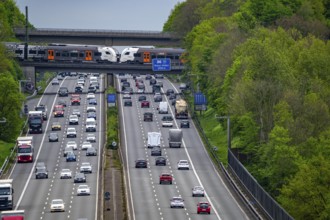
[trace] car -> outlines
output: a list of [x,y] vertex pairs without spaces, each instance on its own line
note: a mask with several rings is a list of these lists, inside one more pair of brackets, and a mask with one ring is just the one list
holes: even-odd
[[35,167],[35,171],[36,173],[38,169],[46,169],[46,166],[44,162],[37,162],[36,166]]
[[175,100],[176,98],[176,94],[172,93],[174,94],[170,94],[169,96],[169,100]]
[[83,162],[82,164],[81,162],[80,171],[82,173],[92,173],[92,167],[90,163],[91,162]]
[[157,157],[155,160],[155,165],[158,166],[163,165],[161,166],[166,166],[166,161],[167,161],[165,157]]
[[37,168],[35,173],[36,179],[48,179],[48,172],[46,168]]
[[188,160],[180,160],[178,163],[178,170],[186,169],[189,170],[189,164]]
[[69,152],[73,152],[73,148],[71,146],[67,146],[67,148],[66,146],[63,152],[63,156],[66,157]]
[[59,85],[60,84],[58,79],[56,78],[53,79],[51,84],[54,85]]
[[180,123],[180,128],[189,128],[190,126],[190,122],[187,120],[182,120]]
[[81,99],[80,95],[78,94],[73,94],[71,97],[71,105],[80,105]]
[[53,109],[54,117],[64,117],[64,110],[65,112],[64,106],[60,105],[55,105]]
[[90,195],[90,187],[87,185],[79,185],[77,189],[77,194],[78,196],[83,195]]
[[49,135],[49,142],[58,142],[59,138],[57,133],[51,132]]
[[78,125],[79,123],[79,119],[77,115],[70,115],[69,118],[69,125]]
[[206,214],[210,214],[211,210],[211,205],[207,202],[199,202],[197,205],[197,214],[206,213]]
[[171,121],[162,121],[162,127],[173,127],[173,122]]
[[88,112],[87,114],[87,118],[94,118],[96,121],[96,116],[97,118],[96,113],[97,112]]
[[204,188],[201,186],[194,186],[192,189],[192,196],[195,197],[204,197],[205,191],[204,193]]
[[92,98],[88,100],[88,105],[97,105],[97,100],[94,98]]
[[172,89],[167,89],[166,91],[166,95],[169,96],[170,94],[174,94],[174,90]]
[[96,138],[95,134],[87,134],[86,139],[87,142],[94,143],[96,142]]
[[138,95],[139,94],[141,94],[145,93],[145,89],[141,89],[143,88],[137,90]]
[[96,93],[97,89],[96,86],[89,86],[88,89],[88,93]]
[[85,183],[86,181],[86,175],[83,173],[81,173],[77,172],[74,177],[74,183]]
[[123,99],[131,99],[131,96],[128,94],[124,94],[123,97]]
[[178,196],[174,197],[170,200],[170,207],[173,208],[183,208],[185,207],[184,203],[184,199],[183,201],[182,197]]
[[72,177],[72,171],[69,169],[62,169],[60,172],[60,179],[71,179]]
[[152,76],[150,74],[146,74],[146,75],[145,79],[148,80],[152,79]]
[[88,141],[84,141],[81,146],[81,150],[87,150],[87,149],[92,147],[92,144]]
[[61,105],[65,107],[67,107],[67,102],[65,100],[61,99],[59,101],[58,99],[57,105]]
[[94,106],[87,106],[86,112],[88,113],[91,112],[96,112],[96,107]]
[[70,71],[69,76],[78,76],[78,73],[76,72],[71,72]]
[[150,78],[149,84],[152,85],[156,84],[157,83],[156,79],[152,78],[151,80]]
[[63,200],[61,199],[53,199],[50,203],[50,212],[65,212],[65,204]]
[[79,118],[81,114],[79,109],[73,109],[72,111],[72,115],[77,115]]
[[122,92],[124,94],[133,94],[133,89],[130,87],[125,88]]
[[139,159],[135,161],[135,168],[147,168],[147,161],[144,159]]
[[150,102],[146,100],[142,101],[141,102],[141,108],[149,108],[150,106]]
[[160,87],[163,87],[163,82],[158,81],[156,84],[157,85]]
[[66,156],[66,162],[76,162],[76,156],[73,151],[69,152],[68,152]]
[[155,74],[155,78],[158,79],[163,79],[164,77],[164,75],[162,74]]
[[71,127],[67,128],[67,138],[76,138],[77,137],[77,133],[75,128],[74,127]]
[[58,93],[60,97],[63,97],[68,96],[68,88],[66,87],[60,87]]
[[69,141],[66,143],[66,147],[70,147],[74,150],[77,150],[77,143],[74,141]]
[[61,130],[61,126],[60,122],[55,122],[57,121],[53,122],[52,121],[51,130],[54,131]]
[[77,85],[75,88],[75,93],[82,93],[83,91],[83,87],[81,85]]
[[155,94],[154,97],[154,102],[162,102],[162,100],[163,100],[161,95],[159,94]]
[[154,146],[151,150],[151,156],[161,156],[162,155],[162,151],[160,147],[158,146]]
[[159,184],[166,183],[172,184],[173,180],[173,176],[171,174],[167,173],[162,173],[159,178]]
[[93,147],[91,147],[87,149],[86,152],[86,156],[97,156],[97,152],[95,148]]
[[181,83],[179,86],[179,89],[183,90],[187,89],[187,85],[185,83]]
[[144,95],[142,95],[138,97],[138,101],[144,101],[148,98]]
[[64,79],[64,73],[63,75],[59,74],[60,75],[56,75],[58,76],[56,77],[59,81]]
[[130,106],[131,108],[132,104],[132,100],[124,100],[124,106]]
[[152,123],[153,119],[153,113],[151,112],[145,112],[144,115],[144,119],[142,120],[147,121],[151,121]]
[[99,84],[100,83],[95,81],[91,83],[90,82],[90,86],[97,88],[96,89],[96,90],[100,88]]
[[89,99],[93,99],[94,98],[95,99],[96,98],[94,93],[88,93],[87,96],[87,101]]
[[80,85],[85,86],[85,79],[83,78],[78,78],[77,83],[77,85]]

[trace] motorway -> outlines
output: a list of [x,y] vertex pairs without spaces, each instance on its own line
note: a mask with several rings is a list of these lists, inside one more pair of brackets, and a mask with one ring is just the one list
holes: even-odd
[[[99,104],[104,102],[104,95],[99,93],[95,94],[97,101],[97,130],[95,133],[97,142],[92,144],[98,150],[98,155],[86,157],[85,152],[80,149],[80,145],[86,138],[85,126],[87,101],[86,94],[81,94],[81,105],[73,107],[70,102],[70,97],[58,97],[56,94],[60,86],[68,87],[69,92],[73,92],[78,77],[65,77],[64,80],[60,81],[60,85],[49,85],[46,89],[47,92],[54,92],[54,95],[49,95],[43,96],[38,100],[33,100],[29,105],[30,111],[37,104],[43,104],[47,106],[48,110],[48,120],[43,123],[44,134],[31,134],[34,138],[34,147],[35,159],[33,163],[19,163],[15,165],[9,177],[15,180],[13,182],[15,191],[14,198],[15,209],[24,209],[25,213],[26,219],[35,220],[44,219],[48,220],[71,219],[76,220],[80,218],[91,220],[98,220],[99,181],[100,157],[104,143],[104,135],[105,131],[104,118],[104,108]],[[74,183],[73,179],[60,179],[60,170],[64,168],[69,168],[72,172],[73,177],[76,172],[79,172],[81,162],[91,162],[93,169],[93,173],[86,174],[87,184],[91,189],[91,196],[77,196],[77,192],[78,183]],[[77,158],[77,162],[66,162],[66,158],[63,155],[63,151],[66,145],[66,142],[72,140],[76,141],[79,147],[75,152]],[[37,162],[45,162],[48,172],[48,179],[35,179],[34,168]],[[59,99],[67,101],[67,106],[65,109],[65,114],[63,118],[54,118],[52,111],[54,105],[56,105]],[[51,131],[51,123],[56,120],[62,124],[62,131],[56,131],[59,135],[59,142],[49,142],[48,136]],[[50,203],[54,199],[63,199],[65,203],[65,212],[50,213]],[[69,116],[72,112],[73,108],[78,108],[81,113],[79,120],[79,125],[69,125],[68,120]],[[67,138],[65,133],[68,127],[75,127],[77,131],[77,138]],[[99,80],[101,91],[104,84],[102,74]],[[87,91],[88,85],[88,79],[86,79],[85,91]]]
[[[169,148],[168,139],[168,132],[169,128],[163,128],[161,124],[161,118],[164,114],[158,114],[157,108],[158,104],[153,101],[153,95],[148,93],[147,98],[150,102],[150,108],[141,108],[140,104],[138,100],[139,94],[132,95],[133,106],[123,106],[122,93],[119,97],[120,102],[121,126],[121,143],[123,152],[125,175],[125,179],[128,192],[127,202],[129,205],[129,211],[130,219],[136,220],[155,219],[227,219],[250,219],[247,215],[226,186],[212,163],[205,149],[197,131],[191,119],[190,122],[190,128],[182,128],[183,132],[183,146],[178,149]],[[147,148],[147,133],[152,131],[161,132],[162,137],[161,142],[162,153],[167,159],[167,166],[155,166],[155,157],[150,155],[150,149]],[[198,215],[196,204],[201,201],[208,201],[211,205],[211,215]],[[185,205],[185,209],[176,209],[170,208],[170,199],[174,196],[180,196],[184,199]],[[167,172],[172,174],[174,178],[173,185],[159,185],[159,175],[163,172]],[[192,197],[192,188],[199,185],[203,186],[206,192],[206,197]],[[190,166],[190,170],[177,170],[177,162],[182,159],[189,159]],[[148,162],[148,169],[139,169],[135,168],[135,159],[145,158]],[[162,93],[171,88],[178,92],[174,85],[166,79],[162,79],[163,84]],[[153,112],[154,118],[154,122],[143,122],[143,112]],[[131,76],[128,80],[135,92],[137,91],[134,80]],[[151,92],[151,87],[149,81],[145,80],[146,92]],[[173,128],[178,128],[179,120],[174,120],[174,124]],[[120,78],[118,77],[116,81],[118,89],[120,86]],[[171,109],[170,114],[174,117],[174,110],[170,103]],[[163,101],[169,101],[167,96],[163,94]]]

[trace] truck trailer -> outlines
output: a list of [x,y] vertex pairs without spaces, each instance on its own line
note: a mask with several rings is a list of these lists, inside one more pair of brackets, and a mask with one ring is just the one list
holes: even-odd
[[181,129],[169,129],[169,147],[172,148],[172,147],[175,148],[180,148],[181,146],[183,134]]
[[21,136],[23,137],[18,137],[16,142],[17,144],[17,161],[18,163],[27,162],[33,162],[34,156],[33,137],[34,136]]
[[43,132],[42,128],[43,120],[43,112],[41,111],[29,111],[28,115],[29,133],[41,133]]
[[178,99],[177,101],[176,99],[175,108],[175,118],[178,119],[188,119],[188,106],[186,101],[182,99]]
[[14,210],[12,211],[5,211],[1,212],[1,220],[24,220],[25,215],[24,210]]

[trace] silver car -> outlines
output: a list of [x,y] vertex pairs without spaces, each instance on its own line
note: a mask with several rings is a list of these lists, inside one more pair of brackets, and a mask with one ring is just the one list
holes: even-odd
[[92,173],[92,167],[90,163],[88,162],[83,162],[82,164],[81,162],[80,171],[82,173]]
[[62,169],[60,173],[60,179],[71,179],[72,177],[72,171],[69,169]]
[[182,197],[173,197],[170,201],[170,207],[173,208],[184,208],[185,204],[184,206],[184,199],[183,201]]
[[195,197],[195,196],[198,197],[196,196],[204,197],[204,188],[201,186],[196,186],[192,188],[192,196]]

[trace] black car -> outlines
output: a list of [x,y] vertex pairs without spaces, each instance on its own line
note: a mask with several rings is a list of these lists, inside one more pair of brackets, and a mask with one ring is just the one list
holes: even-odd
[[94,112],[88,112],[87,114],[87,118],[94,118],[96,121],[96,113]]
[[167,89],[166,94],[168,97],[170,94],[174,94],[174,90],[172,89]]
[[176,94],[172,93],[174,94],[170,94],[169,96],[169,100],[173,100],[176,99]]
[[153,121],[153,113],[151,112],[145,112],[144,115],[144,121]]
[[146,75],[145,79],[148,80],[152,79],[152,76],[150,74],[146,74]]
[[127,78],[121,78],[120,82],[127,82]]
[[124,100],[124,106],[132,106],[132,100]]
[[147,161],[144,159],[139,159],[135,161],[135,168],[147,168]]
[[157,157],[155,160],[155,164],[156,166],[160,166],[161,165],[166,166],[166,158],[164,157]]
[[190,126],[190,122],[187,120],[182,120],[180,123],[180,128],[189,128]]
[[60,87],[59,91],[58,92],[59,96],[64,97],[64,96],[68,96],[68,88],[66,87]]
[[36,179],[48,179],[48,174],[47,169],[43,168],[37,168],[35,173],[36,177]]
[[161,148],[158,146],[154,146],[151,150],[151,156],[161,156],[162,154]]
[[76,155],[72,152],[68,152],[66,156],[66,162],[75,162],[76,160]]
[[77,172],[74,177],[74,183],[85,183],[86,181],[86,175],[83,173],[79,173]]
[[88,89],[88,93],[96,93],[97,88],[94,86],[89,86]]
[[140,96],[139,95],[138,101],[145,101],[146,100],[146,96],[144,95]]
[[153,85],[157,83],[156,79],[150,79],[150,85]]
[[88,100],[88,104],[91,105],[97,105],[97,100],[94,98],[92,98]]
[[76,86],[75,89],[75,93],[82,93],[83,92],[83,88],[80,86]]
[[164,121],[173,121],[173,117],[170,115],[164,115],[161,120]]
[[159,94],[158,94],[154,96],[154,102],[162,102],[162,96]]
[[49,142],[58,142],[58,140],[59,138],[57,133],[53,133],[53,132],[49,134]]

